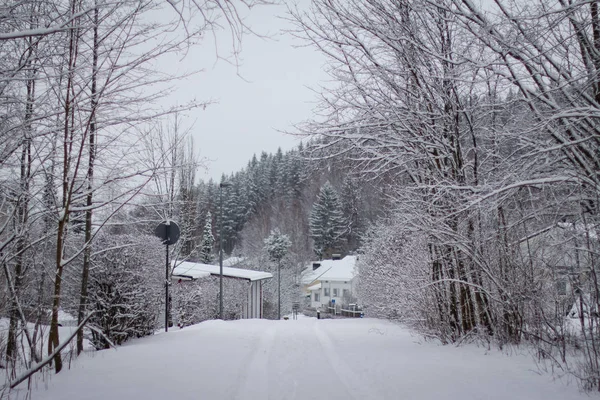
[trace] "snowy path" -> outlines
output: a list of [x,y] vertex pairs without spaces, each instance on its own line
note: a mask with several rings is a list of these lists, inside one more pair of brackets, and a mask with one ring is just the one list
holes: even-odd
[[134,341],[116,350],[103,351],[79,360],[70,370],[53,377],[46,390],[42,382],[32,399],[72,399],[83,400],[118,399],[154,399],[199,400],[225,399],[240,400],[321,399],[334,400],[403,399],[407,400],[474,399],[570,400],[591,398],[579,393],[575,384],[567,386],[535,371],[535,366],[528,356],[508,356],[473,346],[459,348],[420,342],[402,328],[384,321],[367,319],[347,320],[320,320],[306,318],[295,321],[248,320],[227,322],[210,321],[191,327]]

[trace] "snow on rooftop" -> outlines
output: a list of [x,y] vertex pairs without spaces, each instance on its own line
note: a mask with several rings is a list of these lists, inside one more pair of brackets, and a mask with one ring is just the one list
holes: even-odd
[[184,277],[194,279],[198,279],[206,277],[211,276],[211,273],[209,272],[194,268],[191,268],[184,271],[186,272],[182,272],[182,270],[177,267],[176,267],[172,275],[175,276]]
[[[199,277],[204,277],[210,275],[220,275],[220,267],[217,265],[212,265],[190,262],[180,262],[175,268],[172,275],[189,276],[194,278]],[[223,276],[236,278],[247,279],[251,281],[255,281],[273,278],[271,273],[260,271],[229,267],[223,266]]]
[[304,285],[310,284],[310,283],[314,281],[314,272],[316,271],[313,271],[312,266],[307,266],[301,273],[301,280]]
[[313,291],[321,289],[322,285],[321,283],[317,283],[317,284],[311,286],[306,289],[309,291]]
[[319,262],[322,265],[314,271],[310,271],[303,276],[302,281],[305,284],[310,284],[315,281],[350,281],[358,274],[355,267],[357,259],[357,256],[347,256],[340,260],[323,260]]

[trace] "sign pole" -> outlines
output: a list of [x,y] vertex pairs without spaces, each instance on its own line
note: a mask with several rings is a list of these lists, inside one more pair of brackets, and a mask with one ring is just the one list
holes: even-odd
[[174,245],[178,240],[180,236],[180,229],[178,225],[175,221],[167,220],[162,222],[156,227],[154,232],[156,236],[162,239],[162,243],[166,245],[165,279],[165,332],[168,332],[169,322],[169,271],[170,267],[169,258],[169,245]]
[[169,244],[166,244],[166,266],[165,289],[165,332],[168,332],[169,312]]

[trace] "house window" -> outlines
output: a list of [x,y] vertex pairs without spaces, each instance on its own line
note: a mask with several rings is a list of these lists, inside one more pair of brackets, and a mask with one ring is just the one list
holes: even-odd
[[338,288],[334,288],[333,291],[333,297],[338,297],[339,295],[339,290]]
[[314,295],[314,300],[315,302],[319,302],[320,300],[320,296],[318,292],[315,292]]
[[330,296],[330,292],[329,288],[324,288],[324,295],[325,297],[329,297]]
[[343,296],[344,298],[348,298],[350,295],[349,290],[347,289],[343,289]]

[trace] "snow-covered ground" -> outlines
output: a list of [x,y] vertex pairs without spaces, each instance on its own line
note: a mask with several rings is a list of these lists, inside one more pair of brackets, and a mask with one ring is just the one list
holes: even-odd
[[[59,337],[62,340],[70,336],[76,328],[77,324],[77,319],[71,315],[59,309]],[[49,325],[40,325],[39,330],[35,339],[37,354],[46,357],[48,334],[49,336]],[[0,318],[0,348],[5,343],[9,328],[9,319],[5,318]],[[27,361],[31,360],[28,343],[24,334],[20,334],[20,355],[25,354]],[[75,353],[75,342],[73,339],[62,352],[65,356],[65,362],[68,364],[72,358],[71,355]],[[7,381],[7,369],[0,369],[0,399],[4,400],[3,393],[3,388]],[[83,339],[84,350],[91,351],[94,349],[88,339]],[[32,341],[34,338],[34,332],[35,324],[29,322],[27,325]],[[19,375],[27,369],[21,361],[16,375]],[[40,379],[38,375],[35,379]],[[4,363],[0,362],[0,365]]]
[[589,399],[589,395],[581,394],[575,384],[568,385],[554,380],[548,375],[539,374],[531,358],[525,355],[510,356],[471,345],[461,347],[445,346],[420,341],[403,328],[385,321],[371,319],[319,320],[311,318],[283,321],[251,320],[229,321],[210,321],[131,342],[115,350],[107,350],[84,356],[72,365],[71,369],[53,377],[48,384],[39,384],[32,396],[33,400],[176,399],[252,399],[259,400],[274,399],[349,399],[364,400],[371,399],[436,400],[501,399],[554,400]]

